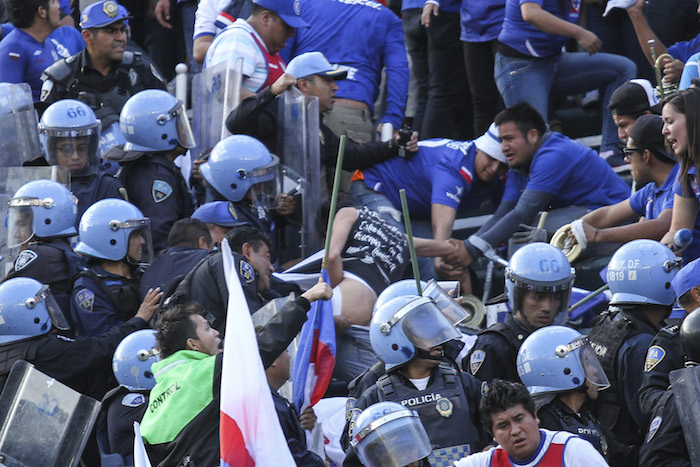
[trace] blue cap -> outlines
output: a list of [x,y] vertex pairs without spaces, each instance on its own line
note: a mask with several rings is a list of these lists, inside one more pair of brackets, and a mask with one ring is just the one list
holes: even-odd
[[319,75],[331,77],[335,80],[341,80],[347,78],[347,69],[343,67],[335,69],[332,66],[321,52],[307,52],[293,58],[288,65],[285,72],[299,78],[315,75]]
[[697,259],[685,265],[676,275],[672,280],[671,284],[675,294],[679,298],[693,288],[700,285],[700,259]]
[[128,11],[114,0],[105,0],[88,5],[81,14],[81,19],[79,24],[82,29],[97,28],[101,28],[121,20],[125,20],[129,18]]
[[300,0],[253,0],[253,3],[258,5],[266,9],[273,11],[279,15],[286,24],[294,28],[309,27],[308,23],[302,19],[301,14]]
[[196,210],[191,217],[199,220],[205,223],[210,223],[225,227],[231,227],[231,228],[243,225],[249,225],[248,222],[238,220],[238,214],[233,203],[226,201],[215,201],[213,202],[205,203]]

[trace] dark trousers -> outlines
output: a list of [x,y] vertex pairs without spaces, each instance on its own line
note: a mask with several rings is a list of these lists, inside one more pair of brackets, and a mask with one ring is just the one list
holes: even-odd
[[485,133],[499,110],[504,107],[495,83],[493,72],[497,41],[495,39],[487,42],[462,42],[464,62],[472,99],[474,136],[477,137]]
[[428,41],[426,29],[422,26],[420,21],[422,9],[418,8],[407,9],[402,11],[402,20],[404,32],[404,37],[406,49],[410,59],[411,71],[411,77],[415,83],[416,97],[415,95],[416,107],[413,122],[413,129],[421,132],[426,103],[428,98]]

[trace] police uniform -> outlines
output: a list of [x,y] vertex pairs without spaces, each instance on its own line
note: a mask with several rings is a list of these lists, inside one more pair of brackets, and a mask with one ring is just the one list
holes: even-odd
[[482,381],[489,382],[497,378],[516,382],[520,382],[516,367],[517,352],[525,339],[531,332],[525,329],[509,312],[502,323],[497,323],[479,332],[477,339],[469,353],[462,361],[462,368]]
[[178,246],[168,248],[160,253],[146,270],[141,279],[139,287],[139,296],[142,301],[149,289],[153,289],[160,287],[164,293],[173,280],[180,275],[184,277],[204,258],[211,254],[210,250],[185,246]]
[[672,389],[665,392],[658,401],[651,415],[651,421],[644,442],[640,450],[640,467],[658,467],[662,466],[685,467],[690,467],[692,464],[683,432],[681,423]]
[[554,431],[566,431],[576,434],[591,443],[602,456],[612,465],[617,467],[628,466],[637,466],[637,460],[634,448],[623,445],[616,440],[611,432],[602,427],[592,414],[587,405],[582,406],[578,413],[574,413],[571,408],[555,396],[553,400],[538,409],[537,414],[540,421],[539,427]]
[[321,467],[325,465],[322,459],[317,455],[307,449],[306,434],[299,420],[299,415],[294,405],[278,393],[278,391],[271,387],[272,398],[278,418],[291,453],[297,465],[310,467],[317,466]]
[[42,76],[41,101],[49,104],[65,98],[81,100],[90,106],[101,121],[103,131],[118,120],[120,112],[124,104],[131,96],[144,89],[157,89],[166,90],[166,83],[153,64],[138,52],[125,51],[121,62],[114,63],[109,73],[105,76],[93,68],[87,49],[68,58],[59,60],[44,70]]
[[468,374],[459,372],[447,363],[440,363],[432,372],[426,389],[418,390],[399,368],[379,378],[376,384],[368,389],[358,400],[346,427],[348,433],[352,432],[354,421],[364,409],[375,403],[388,400],[398,402],[410,409],[417,411],[433,446],[433,451],[430,457],[431,465],[451,465],[451,462],[474,452],[478,452],[486,443],[487,439],[479,420],[478,408],[481,397],[481,385],[477,379]]
[[133,464],[133,445],[134,438],[133,425],[134,421],[141,422],[148,404],[148,392],[132,391],[122,386],[120,386],[108,392],[102,400],[100,412],[96,424],[97,440],[103,467],[116,467]]
[[588,335],[589,340],[611,384],[610,388],[600,392],[598,398],[593,405],[593,413],[602,425],[614,433],[620,442],[627,444],[641,444],[645,423],[639,404],[639,392],[642,382],[642,371],[646,354],[650,344],[659,329],[650,322],[642,312],[613,309],[603,313],[600,320],[594,325]]
[[680,326],[674,325],[662,328],[654,338],[648,350],[644,364],[643,382],[639,394],[640,407],[645,417],[650,415],[659,399],[669,387],[669,372],[683,367],[685,359],[680,338]]
[[141,303],[138,293],[138,285],[140,280],[141,272],[135,268],[132,272],[132,279],[110,273],[98,266],[94,266],[82,272],[75,281],[71,297],[70,308],[71,316],[77,327],[80,334],[87,336],[100,336],[111,328],[129,319],[135,315]]
[[78,222],[86,210],[97,201],[109,198],[114,198],[123,199],[128,201],[127,193],[120,180],[100,170],[97,174],[85,176],[72,177],[70,187],[71,191],[78,200]]
[[[67,239],[61,238],[57,238],[39,242],[32,242],[18,256],[15,260],[13,267],[2,282],[17,277],[29,277],[49,286],[56,301],[66,317],[70,317],[70,300],[74,278],[83,270],[87,268],[87,263],[85,259],[73,251]],[[75,323],[70,319],[71,334],[74,335]]]
[[144,153],[136,159],[124,162],[119,173],[119,178],[126,189],[131,203],[138,207],[144,215],[150,219],[151,231],[154,252],[159,252],[167,247],[167,238],[171,228],[176,221],[190,216],[193,211],[193,204],[189,194],[189,190],[179,168],[172,162],[160,153]]

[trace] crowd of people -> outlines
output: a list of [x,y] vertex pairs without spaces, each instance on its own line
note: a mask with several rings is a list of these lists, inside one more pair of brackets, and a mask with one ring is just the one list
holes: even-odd
[[[102,402],[96,424],[85,432],[82,466],[135,465],[134,421],[153,466],[219,466],[221,457],[223,350],[231,294],[227,274],[236,274],[255,329],[255,338],[279,424],[294,463],[305,466],[692,465],[699,437],[697,372],[700,359],[700,197],[696,168],[700,161],[699,7],[695,1],[430,0],[381,3],[374,0],[201,0],[115,1],[3,0],[0,7],[0,165],[8,174],[0,193],[7,200],[0,291],[0,380],[4,387],[21,359],[80,394]],[[326,397],[345,397],[345,418],[322,427],[329,448],[307,442],[318,427],[314,406],[297,407],[285,397],[295,340],[314,301],[331,303],[335,337],[335,366]],[[186,103],[174,97],[174,58],[186,62],[190,82],[223,64],[239,69],[240,93],[226,115],[206,115],[199,99],[208,99],[192,85]],[[570,320],[572,292],[583,270],[603,265],[607,307],[590,320]],[[492,300],[507,311],[485,323],[457,298],[484,291],[483,266],[490,262],[504,269],[504,294]],[[578,131],[560,120],[567,105],[599,124],[600,143],[590,147],[572,138]],[[493,212],[468,238],[457,238],[456,219]],[[195,136],[190,120],[213,133],[223,135],[206,148]],[[328,234],[323,262],[301,257]],[[302,154],[289,140],[303,139]],[[323,266],[328,279],[315,279]],[[302,95],[305,108],[292,105]]]

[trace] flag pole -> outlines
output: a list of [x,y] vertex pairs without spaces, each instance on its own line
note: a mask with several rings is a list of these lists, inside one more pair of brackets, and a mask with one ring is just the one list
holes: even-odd
[[337,159],[336,163],[334,180],[329,211],[327,229],[325,241],[324,252],[321,268],[326,270],[329,253],[332,231],[332,227],[335,215],[343,161],[346,142],[346,135],[341,135],[340,140]]
[[401,188],[399,191],[405,227],[407,236],[412,267],[416,283],[417,291],[417,295],[422,295],[422,291],[417,257],[413,240],[412,230],[405,189]]

